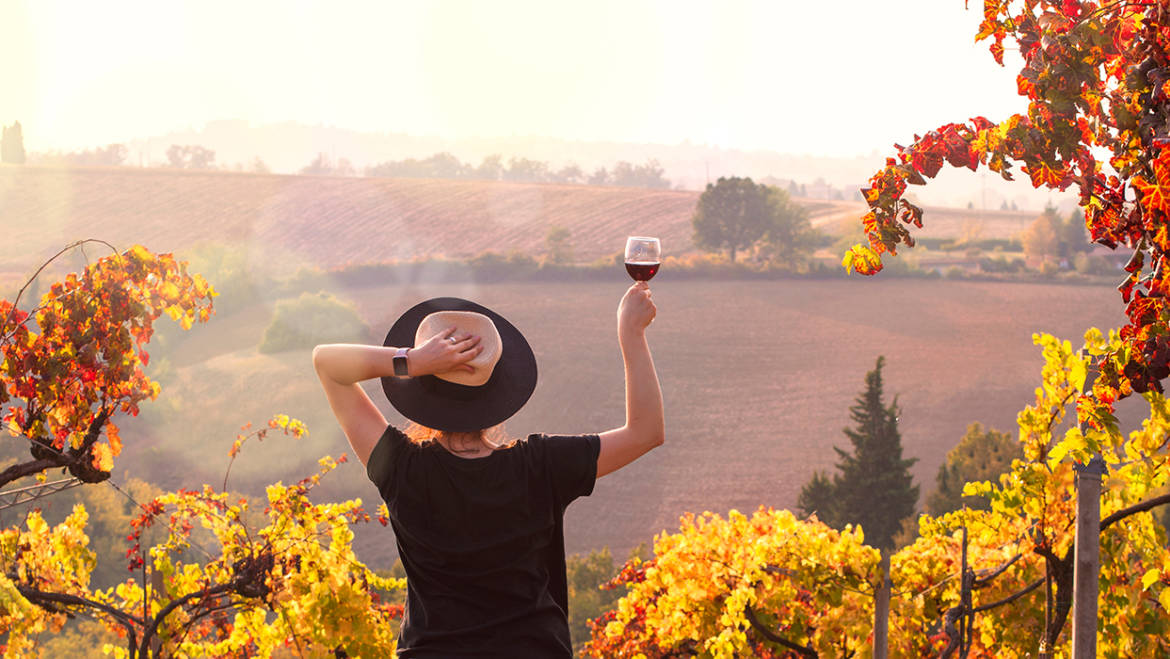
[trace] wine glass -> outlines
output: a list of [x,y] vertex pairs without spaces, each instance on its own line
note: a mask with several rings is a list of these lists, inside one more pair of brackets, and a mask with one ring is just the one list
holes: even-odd
[[630,236],[627,240],[625,250],[625,266],[628,273],[635,281],[647,281],[653,278],[659,269],[661,261],[661,247],[659,239],[655,237]]

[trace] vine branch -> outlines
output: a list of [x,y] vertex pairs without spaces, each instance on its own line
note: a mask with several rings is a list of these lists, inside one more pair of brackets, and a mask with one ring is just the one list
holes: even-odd
[[759,620],[754,611],[750,605],[745,605],[745,615],[753,628],[765,636],[768,640],[772,641],[792,650],[805,657],[818,658],[819,654],[810,646],[803,646],[782,637],[776,634]]

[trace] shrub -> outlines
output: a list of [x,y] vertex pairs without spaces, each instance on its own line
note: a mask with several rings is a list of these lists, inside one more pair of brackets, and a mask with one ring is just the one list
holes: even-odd
[[1108,259],[1100,255],[1091,255],[1084,253],[1078,253],[1074,258],[1074,268],[1079,273],[1087,275],[1113,275],[1118,273],[1118,268],[1111,263]]
[[320,343],[345,342],[365,342],[370,340],[371,330],[361,318],[354,307],[324,292],[304,293],[294,300],[283,300],[277,303],[272,322],[265,331],[259,350],[266,354],[289,350],[311,348]]
[[240,246],[217,243],[201,243],[187,252],[183,257],[189,262],[188,271],[202,274],[214,288],[217,293],[214,303],[217,316],[226,316],[254,305],[258,298],[258,292],[270,284],[252,270],[247,250]]
[[1014,259],[1010,259],[1003,256],[998,256],[990,258],[983,258],[979,260],[979,267],[981,271],[988,273],[1015,273],[1025,270],[1025,266],[1023,260],[1018,258]]

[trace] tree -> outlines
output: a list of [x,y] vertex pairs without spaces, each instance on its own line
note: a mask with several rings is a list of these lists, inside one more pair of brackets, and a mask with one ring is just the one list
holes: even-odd
[[1079,254],[1092,251],[1092,244],[1089,240],[1085,225],[1084,213],[1077,209],[1073,209],[1062,224],[1061,238],[1067,257],[1071,259]]
[[511,157],[507,168],[503,173],[504,180],[520,182],[546,182],[550,177],[548,163],[521,157]]
[[448,151],[434,154],[421,162],[424,176],[430,178],[457,179],[465,177],[470,168],[464,164]]
[[370,328],[353,305],[323,291],[315,293],[303,292],[298,298],[281,300],[276,303],[271,322],[265,330],[258,350],[262,355],[297,349],[310,349],[314,346],[323,343],[350,342],[367,342],[373,337]]
[[992,429],[984,430],[980,423],[971,423],[959,444],[949,451],[936,476],[936,489],[927,496],[925,506],[926,512],[937,517],[965,506],[975,509],[987,509],[986,499],[962,495],[967,483],[998,481],[999,476],[1011,470],[1013,460],[1024,458],[1019,442],[1005,433]]
[[314,159],[307,165],[299,170],[299,174],[318,176],[328,175],[333,173],[333,166],[327,153],[322,152],[318,152]]
[[502,156],[498,154],[492,154],[484,157],[479,166],[475,168],[473,174],[474,178],[494,181],[499,180],[503,177],[504,167],[502,163]]
[[762,260],[792,268],[798,268],[804,265],[821,240],[821,234],[811,227],[806,209],[792,201],[790,195],[779,187],[771,186],[760,186],[765,188],[767,213],[770,219],[767,227],[758,244],[757,256]]
[[575,163],[569,163],[556,172],[553,178],[558,182],[575,184],[584,182],[586,178],[584,171]]
[[103,147],[66,154],[63,159],[71,165],[92,166],[119,166],[123,165],[128,155],[128,149],[124,144],[114,143]]
[[559,264],[571,263],[573,259],[573,253],[571,239],[571,232],[568,228],[561,226],[551,226],[546,234],[547,256],[548,261],[552,263]]
[[637,166],[625,161],[619,161],[610,176],[609,183],[613,185],[628,187],[661,188],[670,188],[670,181],[663,177],[664,170],[659,164],[657,160],[651,159],[644,164]]
[[[590,636],[589,622],[597,618],[616,603],[625,592],[623,588],[605,587],[617,576],[617,569],[608,546],[585,554],[573,554],[566,557],[566,572],[568,591],[570,636],[573,640],[574,654],[578,655]],[[631,552],[630,559],[634,558],[640,549],[645,549],[645,544]]]
[[19,121],[15,121],[12,126],[4,126],[0,140],[0,162],[12,164],[24,164],[26,161],[26,154],[23,139],[22,127]]
[[835,520],[840,516],[836,504],[835,490],[833,482],[824,471],[816,471],[810,481],[802,488],[798,497],[797,508],[807,516],[815,515],[822,520]]
[[[323,152],[319,152],[312,162],[298,172],[303,175],[326,176],[351,176],[355,175],[355,170],[351,163],[348,159],[344,158],[339,159],[335,164],[332,158]],[[259,165],[264,165],[261,161]]]
[[199,145],[181,145],[173,144],[168,148],[166,153],[169,165],[174,168],[185,169],[214,169],[215,152]]
[[1062,226],[1054,208],[1048,207],[1041,215],[1037,217],[1025,232],[1022,239],[1025,255],[1040,264],[1058,260],[1062,257]]
[[[883,401],[882,369],[885,357],[878,357],[874,370],[867,373],[865,390],[850,409],[850,416],[856,427],[843,430],[853,446],[852,453],[835,447],[839,461],[830,487],[824,474],[816,474],[802,490],[800,497],[802,513],[809,514],[816,512],[820,519],[834,528],[844,528],[847,524],[864,527],[869,545],[884,549],[891,548],[902,521],[913,513],[919,492],[918,486],[913,485],[909,469],[918,459],[903,459],[900,435],[897,427],[899,410],[896,400],[887,408]],[[805,504],[824,506],[823,510],[805,508]]]
[[[365,171],[367,176],[456,179],[470,177],[480,178],[479,174],[469,166],[465,165],[450,153],[443,152],[434,154],[422,160],[410,158],[400,161],[389,161],[368,167]],[[343,175],[352,175],[353,169],[348,160],[342,159],[332,173]]]
[[692,217],[695,243],[704,249],[717,250],[728,249],[730,259],[734,262],[739,251],[751,247],[771,232],[781,243],[784,236],[799,234],[799,226],[804,217],[796,205],[788,203],[787,193],[767,185],[758,185],[749,178],[720,177],[715,184],[708,184],[699,199]]
[[749,178],[728,178],[720,177],[715,184],[708,183],[698,202],[692,217],[693,239],[697,246],[713,250],[728,249],[730,260],[734,262],[738,251],[749,247],[762,237],[766,229],[765,197],[759,187]]
[[[1128,319],[1117,354],[1102,355],[1092,397],[1081,399],[1092,424],[1104,424],[1115,400],[1151,389],[1160,391],[1170,368],[1170,268],[1161,267],[1170,251],[1170,142],[1170,99],[1165,90],[1170,77],[1170,48],[1164,32],[1169,23],[1164,3],[1049,0],[1004,0],[985,3],[976,41],[990,40],[990,54],[1002,67],[1005,42],[1013,42],[1024,63],[1017,77],[1017,90],[1027,101],[1027,110],[996,123],[979,116],[962,123],[948,123],[917,136],[909,146],[900,146],[863,191],[870,210],[862,219],[869,244],[855,244],[842,260],[846,269],[872,275],[881,269],[883,254],[895,254],[898,245],[914,246],[910,226],[922,228],[922,209],[903,198],[906,187],[935,177],[944,164],[976,170],[983,165],[1010,181],[1014,165],[1019,165],[1034,186],[1058,190],[1075,187],[1092,241],[1108,247],[1132,250],[1127,279],[1119,289]],[[1100,153],[1109,153],[1108,169],[1097,158]]]
[[[79,274],[72,273],[53,286],[29,312],[18,307],[30,282],[25,284],[12,302],[0,299],[0,405],[6,406],[2,418],[13,438],[28,445],[32,459],[6,467],[0,474],[0,486],[56,468],[63,468],[84,482],[97,482],[107,479],[122,445],[115,419],[121,414],[138,415],[139,403],[156,397],[160,388],[142,372],[150,357],[143,347],[152,335],[154,322],[164,313],[186,329],[211,317],[214,291],[200,275],[188,275],[185,265],[168,254],[155,255],[138,245],[119,253],[99,259]],[[82,241],[65,248],[39,268],[38,273],[69,250],[94,241]]]
[[1077,254],[1085,252],[1091,248],[1091,244],[1087,241],[1084,226],[1083,215],[1074,211],[1066,220],[1061,220],[1056,208],[1049,204],[1023,234],[1023,244],[1026,255],[1037,262],[1059,261],[1066,265],[1070,265]]

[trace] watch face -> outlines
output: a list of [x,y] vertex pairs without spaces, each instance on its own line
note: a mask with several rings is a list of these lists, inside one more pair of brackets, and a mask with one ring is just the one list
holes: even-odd
[[396,355],[393,359],[394,372],[396,376],[408,376],[408,366],[407,359],[405,355],[400,356]]

